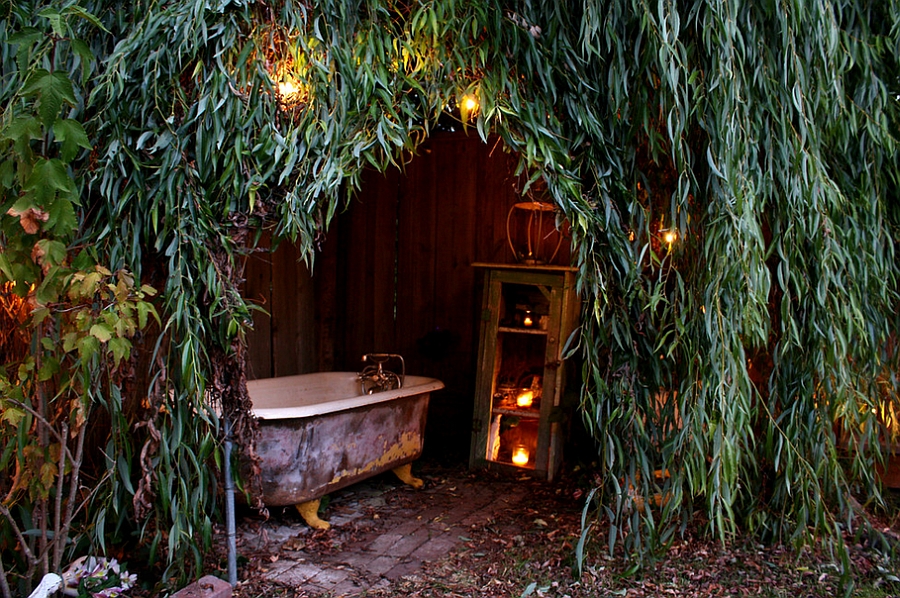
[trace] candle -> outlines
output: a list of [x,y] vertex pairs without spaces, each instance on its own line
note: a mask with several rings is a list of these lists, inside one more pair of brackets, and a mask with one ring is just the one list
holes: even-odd
[[529,453],[527,449],[522,446],[517,446],[513,452],[512,461],[515,465],[520,466],[524,466],[528,464],[529,458]]
[[530,327],[534,324],[530,311],[527,311],[524,317],[523,321],[523,325],[526,327]]
[[516,403],[518,407],[526,408],[531,407],[533,402],[534,394],[532,390],[523,390],[518,394],[516,399]]

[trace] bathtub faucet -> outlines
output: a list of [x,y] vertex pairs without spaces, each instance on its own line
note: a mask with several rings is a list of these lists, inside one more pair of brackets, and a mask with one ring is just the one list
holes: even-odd
[[[360,372],[357,377],[360,383],[362,394],[371,394],[382,391],[398,389],[402,387],[405,376],[405,363],[402,356],[396,354],[375,353],[362,355],[362,361],[371,363]],[[392,359],[399,360],[401,367],[401,374],[399,375],[383,368],[383,364]]]

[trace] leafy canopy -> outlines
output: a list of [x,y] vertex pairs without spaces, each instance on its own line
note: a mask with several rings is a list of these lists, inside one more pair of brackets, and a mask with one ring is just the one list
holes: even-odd
[[[878,497],[872,469],[892,431],[882,416],[895,401],[896,207],[898,2],[857,0],[513,2],[447,0],[404,4],[389,0],[297,2],[94,0],[76,4],[103,23],[89,38],[98,69],[85,76],[85,95],[76,98],[49,70],[20,81],[6,75],[2,89],[42,94],[34,118],[17,124],[17,139],[37,139],[53,111],[70,104],[85,130],[54,128],[63,162],[90,144],[92,152],[69,164],[74,182],[62,179],[59,162],[41,163],[43,185],[20,183],[32,198],[15,210],[46,209],[77,191],[84,217],[80,234],[108,264],[124,264],[141,276],[151,263],[162,268],[165,343],[155,370],[161,383],[154,424],[164,435],[147,496],[157,502],[158,530],[168,529],[170,555],[178,553],[204,524],[190,513],[191,487],[175,480],[203,478],[193,447],[207,446],[216,422],[203,400],[212,395],[233,410],[240,431],[247,403],[240,384],[241,348],[249,310],[237,290],[240,251],[253,240],[248,233],[272,222],[280,235],[294,239],[312,262],[316,237],[340,207],[341,189],[357,186],[362,167],[387,168],[424,140],[443,111],[471,93],[481,106],[468,124],[484,138],[497,133],[533,176],[542,177],[572,228],[584,310],[576,354],[585,362],[581,415],[596,440],[601,471],[597,496],[611,524],[610,541],[637,555],[666,542],[698,508],[722,539],[742,528],[767,537],[804,541],[811,531],[834,536],[854,519],[851,487]],[[26,1],[4,19],[4,73],[12,73],[22,44],[9,35],[29,35],[38,9]],[[69,226],[72,214],[58,214],[53,223]],[[25,268],[16,257],[2,272]],[[294,86],[279,97],[280,79]]]

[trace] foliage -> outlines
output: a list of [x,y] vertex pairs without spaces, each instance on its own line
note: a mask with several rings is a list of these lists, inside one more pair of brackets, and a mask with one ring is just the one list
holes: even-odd
[[[20,589],[28,588],[34,575],[58,570],[72,556],[71,531],[78,525],[77,539],[85,538],[80,531],[95,526],[108,501],[102,496],[116,486],[119,447],[108,452],[104,477],[91,489],[83,489],[81,475],[89,424],[96,421],[95,406],[103,408],[114,429],[122,424],[120,389],[114,381],[132,353],[132,337],[158,314],[148,299],[156,293],[151,287],[137,284],[128,269],[111,270],[97,263],[96,254],[77,240],[81,186],[72,173],[78,158],[91,148],[81,122],[67,115],[78,102],[74,76],[78,67],[86,79],[92,54],[74,35],[69,21],[83,18],[96,27],[99,23],[80,8],[70,7],[61,11],[46,7],[37,15],[44,28],[25,28],[9,38],[17,45],[15,74],[5,81],[12,92],[0,121],[0,136],[2,207],[0,267],[5,283],[3,301],[15,325],[31,330],[30,351],[9,351],[4,356],[17,358],[0,371],[0,471],[9,472],[0,478],[4,498],[0,504],[0,542],[20,546],[14,558],[3,558],[20,580]],[[12,594],[1,565],[0,582],[4,597]],[[87,503],[94,505],[90,513],[83,513]],[[103,535],[94,536],[102,546]]]
[[[21,138],[17,151],[33,153],[35,175],[15,184],[30,200],[3,197],[20,222],[59,236],[77,223],[79,238],[110,271],[123,267],[161,287],[162,332],[153,363],[144,443],[134,497],[135,513],[153,547],[164,547],[173,574],[190,570],[208,533],[216,483],[204,463],[215,451],[218,420],[209,403],[221,403],[252,462],[253,427],[243,380],[243,333],[250,319],[240,294],[241,252],[254,242],[250,232],[268,226],[297,242],[311,263],[318,238],[366,165],[382,169],[409,156],[444,112],[469,93],[481,102],[466,124],[483,137],[496,133],[520,156],[521,171],[543,179],[571,226],[585,312],[578,350],[585,363],[582,415],[598,443],[604,475],[596,497],[611,521],[609,540],[639,557],[668,542],[694,512],[703,513],[712,532],[725,540],[739,529],[803,543],[813,532],[837,539],[840,528],[856,525],[852,491],[879,500],[872,470],[889,436],[879,417],[882,404],[895,402],[893,336],[898,285],[893,243],[897,233],[896,164],[898,1],[839,0],[747,3],[736,0],[565,2],[434,1],[405,4],[386,0],[316,2],[56,0],[57,13],[95,14],[103,27],[81,22],[85,45],[98,59],[70,57],[71,94],[53,70],[26,79],[21,36],[39,24],[70,22],[43,16],[34,2],[18,2],[2,22],[4,101],[19,94],[35,108],[29,121],[5,120],[5,144]],[[39,269],[25,244],[9,243],[4,278],[36,281]],[[50,266],[64,263],[59,244],[47,251]],[[59,156],[33,152],[44,140]],[[663,242],[663,231],[677,231],[677,242]],[[294,86],[279,93],[279,79]]]

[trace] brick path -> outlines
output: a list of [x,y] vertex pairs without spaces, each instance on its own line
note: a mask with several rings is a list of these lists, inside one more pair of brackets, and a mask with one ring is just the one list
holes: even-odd
[[467,530],[486,525],[502,511],[520,507],[522,493],[516,492],[517,484],[514,479],[501,479],[486,473],[470,473],[461,469],[451,470],[418,471],[414,465],[414,473],[426,479],[426,487],[416,492],[388,474],[365,481],[332,495],[323,517],[332,524],[332,529],[322,532],[311,530],[290,510],[281,510],[266,522],[248,517],[238,523],[238,553],[253,553],[262,559],[266,578],[314,594],[326,594],[330,596],[354,596],[368,589],[384,586],[401,577],[415,575],[424,563],[443,557],[465,540]]

